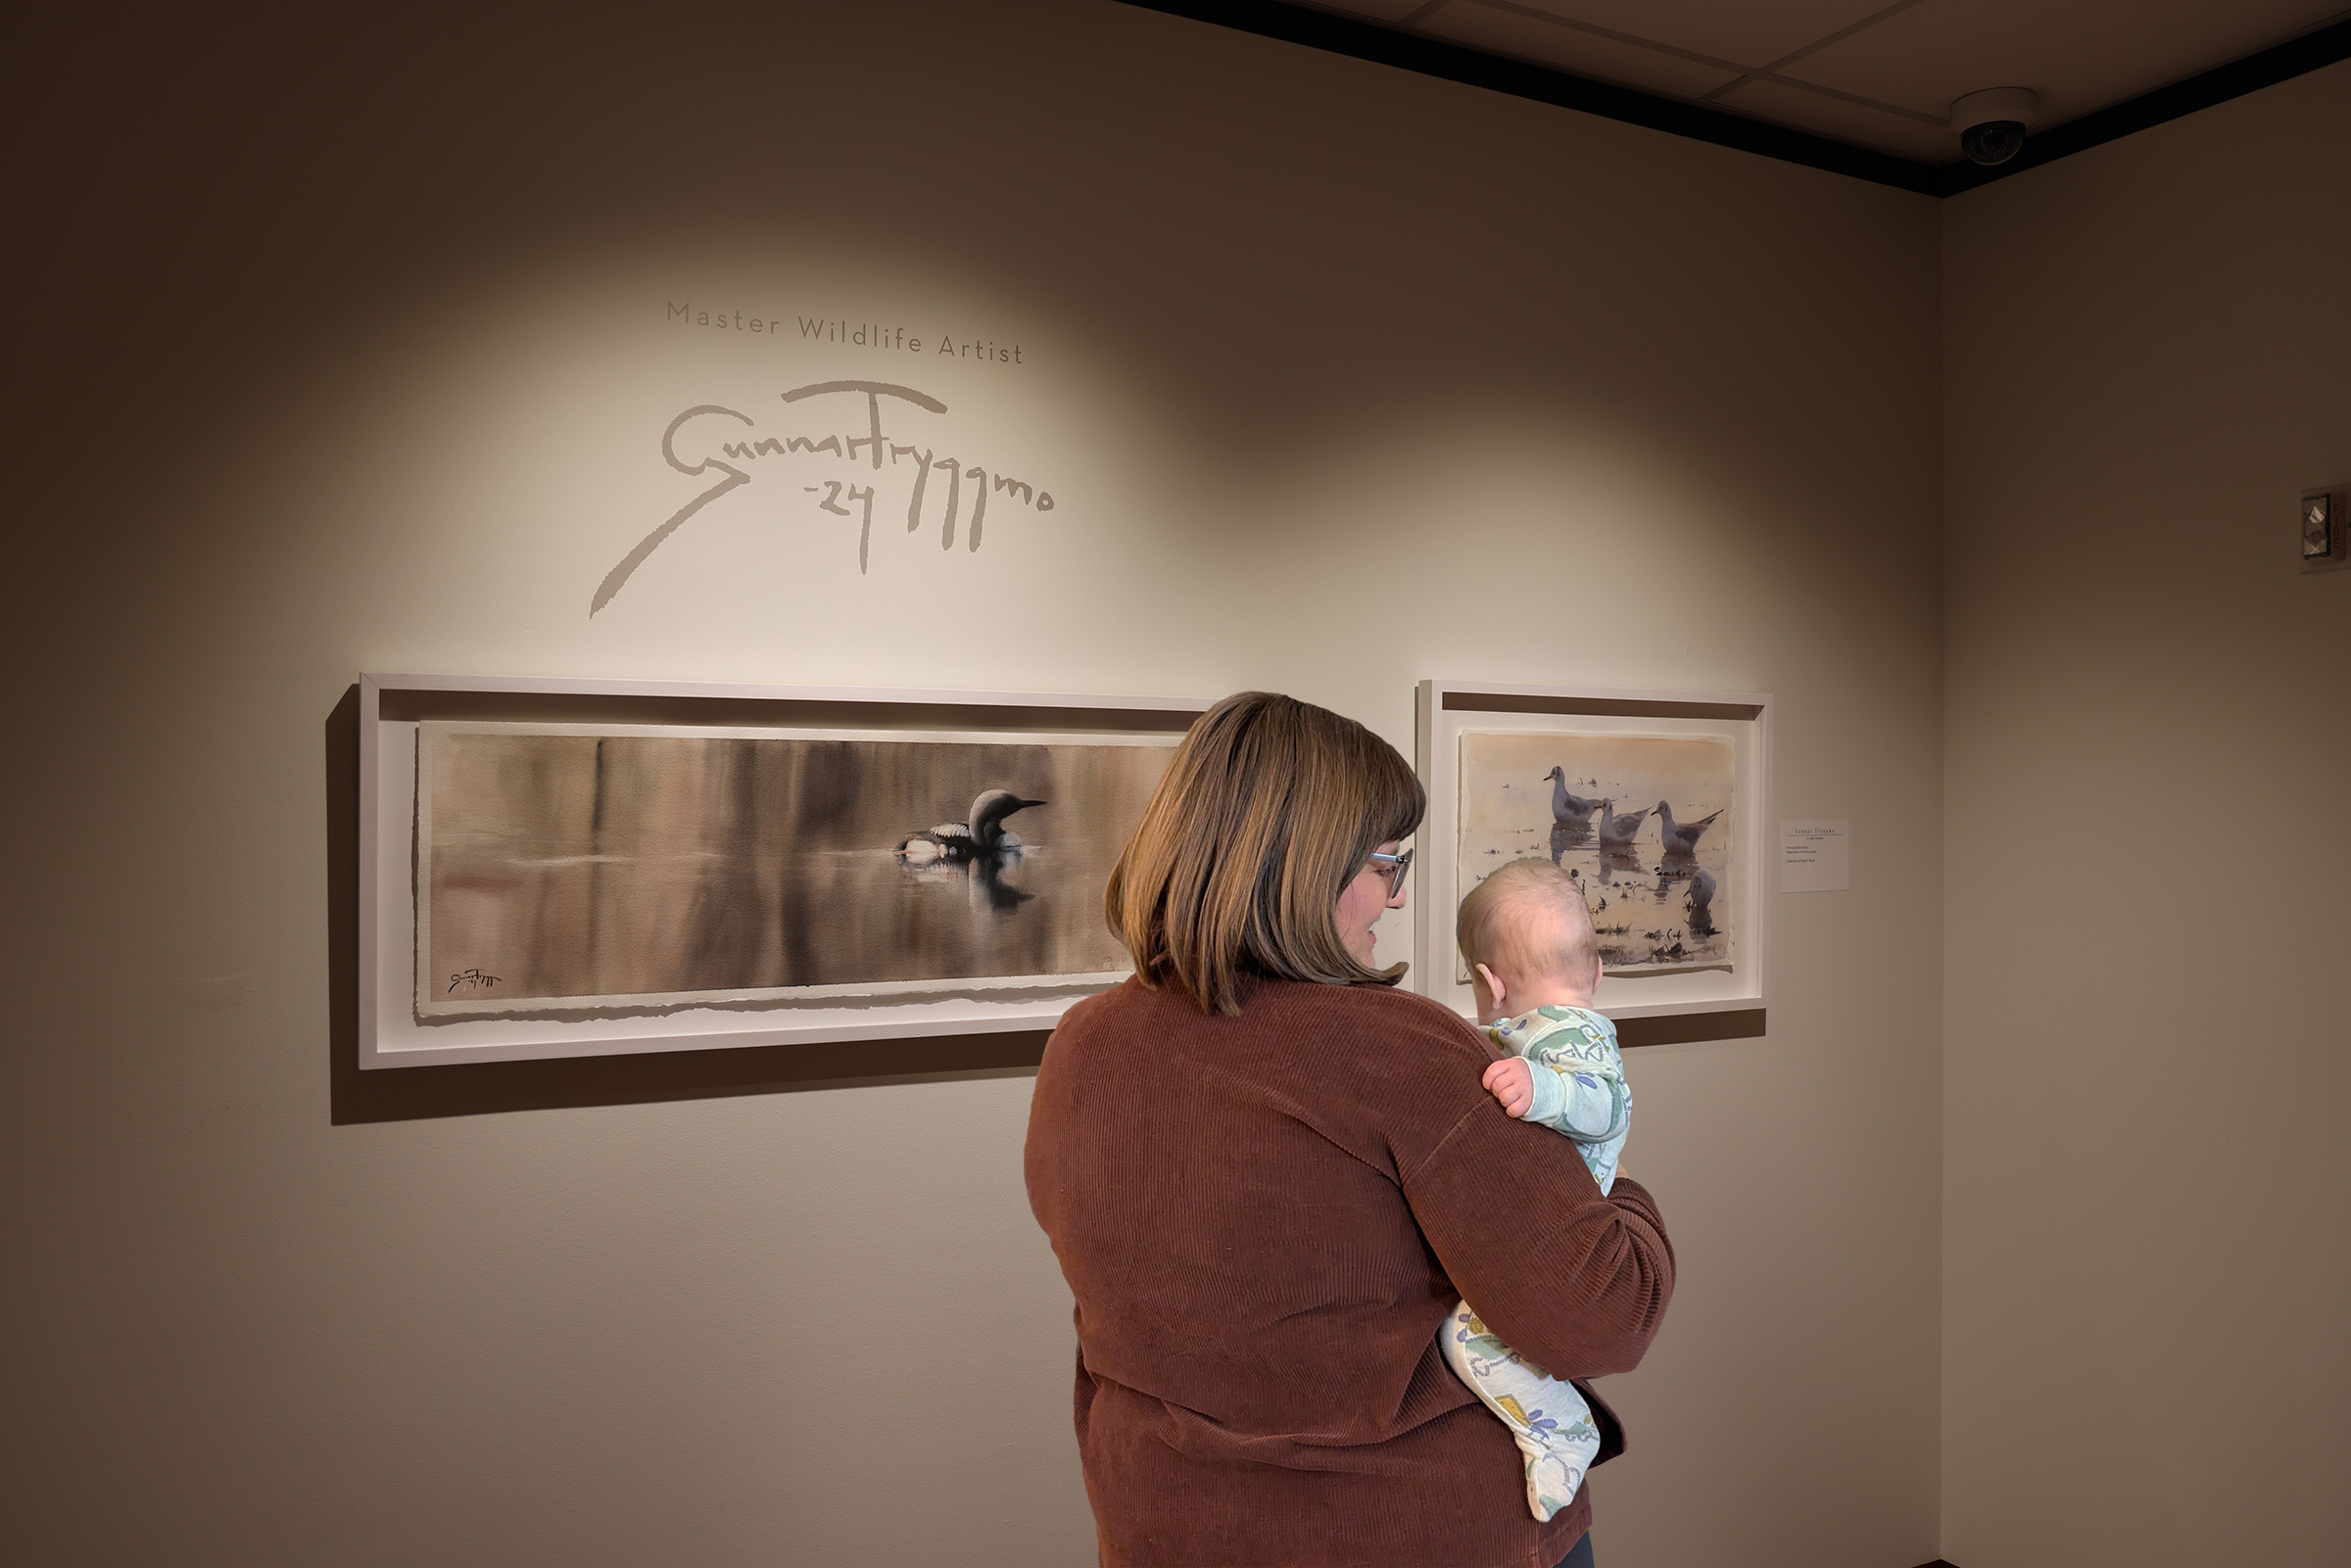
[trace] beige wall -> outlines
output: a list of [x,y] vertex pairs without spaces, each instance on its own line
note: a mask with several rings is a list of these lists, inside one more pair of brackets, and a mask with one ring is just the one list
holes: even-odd
[[1951,200],[1944,229],[1947,514],[1944,1555],[1968,1568],[2173,1561],[2281,1567],[2340,1563],[2351,1529],[2344,1411],[2351,1399],[2351,967],[2343,887],[2350,870],[2351,574],[2298,575],[2293,511],[2301,489],[2351,479],[2351,69],[2341,65]]
[[[312,10],[265,24],[145,22],[28,41],[37,155],[24,161],[9,636],[19,676],[8,926],[6,1543],[21,1562],[1081,1565],[1092,1555],[1068,1421],[1069,1303],[1019,1181],[1029,1081],[937,1047],[821,1051],[588,1074],[480,1068],[360,1086],[344,1069],[347,689],[362,669],[1209,694],[1273,686],[1355,713],[1409,749],[1413,683],[1425,676],[1776,692],[1778,814],[1853,821],[1853,891],[1777,899],[1769,1038],[1641,1052],[1630,1164],[1662,1195],[1685,1264],[1680,1298],[1647,1367],[1614,1383],[1637,1448],[1595,1484],[1610,1568],[1727,1562],[1903,1568],[1937,1554],[1941,885],[1938,208],[1925,199],[1114,5],[787,7],[617,26],[560,8],[528,26],[475,9],[323,41]],[[789,317],[806,311],[1021,341],[1019,368],[925,359],[904,378],[943,399],[977,450],[1057,491],[1052,515],[996,513],[976,555],[878,529],[872,571],[791,486],[743,493],[680,532],[594,620],[588,597],[620,553],[697,487],[658,461],[669,414],[876,367],[848,352],[674,325],[667,301]]]

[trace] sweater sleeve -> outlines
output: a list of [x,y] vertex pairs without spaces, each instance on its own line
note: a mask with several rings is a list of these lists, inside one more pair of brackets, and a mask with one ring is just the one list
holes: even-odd
[[1539,1045],[1528,1053],[1534,1098],[1523,1118],[1581,1142],[1596,1143],[1624,1135],[1629,1119],[1629,1096],[1621,1071],[1605,1064],[1547,1053]]
[[1504,1342],[1559,1379],[1585,1378],[1630,1370],[1637,1365],[1661,1322],[1674,1283],[1674,1258],[1654,1200],[1636,1181],[1620,1179],[1603,1195],[1574,1144],[1541,1127],[1511,1118],[1490,1098],[1469,1108],[1425,1157],[1400,1175],[1403,1192],[1422,1232],[1455,1287]]

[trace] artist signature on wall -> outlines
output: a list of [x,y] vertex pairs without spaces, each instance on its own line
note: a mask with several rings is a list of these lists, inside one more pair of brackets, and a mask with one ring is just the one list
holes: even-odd
[[[671,467],[693,476],[715,471],[724,477],[657,526],[605,576],[591,601],[591,617],[606,605],[651,553],[679,527],[719,497],[750,483],[759,464],[799,455],[849,466],[838,479],[810,471],[803,461],[784,470],[791,480],[817,479],[796,487],[815,499],[814,510],[858,522],[858,562],[861,575],[869,569],[870,540],[878,492],[902,481],[906,489],[905,530],[911,534],[923,526],[925,506],[936,497],[942,549],[952,548],[962,520],[969,551],[981,548],[990,496],[1044,512],[1056,504],[1050,493],[977,461],[891,440],[883,425],[885,398],[938,415],[947,412],[944,404],[909,387],[873,381],[843,380],[812,384],[782,393],[785,404],[844,394],[862,395],[867,407],[867,432],[761,435],[752,416],[715,404],[692,406],[673,418],[662,437],[662,453]],[[690,464],[677,451],[681,432],[693,426],[689,442],[718,443],[720,452]]]

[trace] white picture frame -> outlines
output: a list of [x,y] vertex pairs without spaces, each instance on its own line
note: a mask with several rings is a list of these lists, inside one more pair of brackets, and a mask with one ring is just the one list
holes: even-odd
[[[1416,861],[1425,873],[1415,908],[1413,988],[1471,1018],[1476,1013],[1473,993],[1459,977],[1454,927],[1460,881],[1463,737],[1469,734],[1722,739],[1733,747],[1735,784],[1730,817],[1732,846],[1728,870],[1731,950],[1729,968],[1631,975],[1603,974],[1595,1008],[1618,1022],[1718,1015],[1696,1038],[1760,1032],[1769,943],[1766,847],[1769,814],[1771,698],[1768,694],[1525,685],[1432,678],[1419,683],[1416,695],[1416,765],[1428,798],[1427,816],[1416,840]],[[1751,1015],[1751,1028],[1727,1015]],[[1660,1040],[1669,1036],[1651,1028],[1642,1033]]]
[[1117,974],[1059,976],[1041,984],[996,984],[875,995],[806,994],[620,1009],[429,1017],[416,1004],[420,968],[416,857],[419,735],[433,720],[507,723],[523,729],[584,723],[639,730],[671,727],[687,734],[772,732],[869,739],[908,731],[908,739],[953,736],[978,740],[1174,744],[1209,703],[1179,698],[1043,693],[365,673],[359,682],[358,1065],[360,1069],[1051,1028],[1071,1004],[1117,981]]

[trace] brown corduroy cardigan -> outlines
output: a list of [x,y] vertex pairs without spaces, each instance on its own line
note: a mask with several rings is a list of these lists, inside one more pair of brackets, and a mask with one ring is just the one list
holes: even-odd
[[[1074,1007],[1048,1043],[1037,1076],[1025,1155],[1029,1197],[1078,1302],[1077,1439],[1105,1568],[1551,1568],[1588,1528],[1590,1485],[1549,1525],[1528,1515],[1519,1457],[1505,1427],[1453,1376],[1434,1346],[1439,1324],[1463,1296],[1513,1349],[1561,1377],[1585,1378],[1633,1368],[1657,1330],[1673,1286],[1673,1255],[1652,1198],[1628,1178],[1604,1197],[1569,1139],[1508,1117],[1479,1081],[1496,1051],[1448,1008],[1400,990],[1269,981],[1255,983],[1238,1017],[1208,1017],[1177,993],[1130,981]],[[1607,1457],[1623,1446],[1613,1415],[1594,1397]]]

